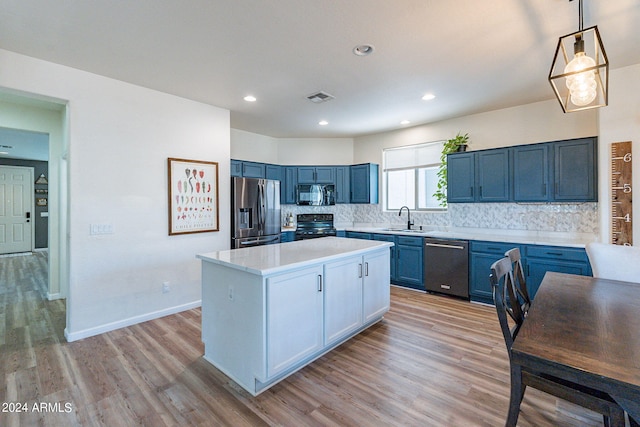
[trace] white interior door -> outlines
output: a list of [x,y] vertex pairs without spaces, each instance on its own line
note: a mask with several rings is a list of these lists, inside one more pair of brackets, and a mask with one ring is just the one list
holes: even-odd
[[33,218],[31,218],[33,201],[33,168],[10,166],[0,166],[0,254],[27,252],[32,251],[32,225]]

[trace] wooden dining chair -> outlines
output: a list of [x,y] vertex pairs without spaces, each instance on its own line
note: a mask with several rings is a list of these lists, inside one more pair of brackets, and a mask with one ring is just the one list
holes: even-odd
[[618,245],[592,242],[586,245],[586,250],[593,272],[594,277],[598,277],[613,280],[617,280],[640,283],[640,247]]
[[504,253],[507,256],[512,264],[512,268],[514,280],[515,292],[521,304],[521,309],[525,318],[531,304],[531,300],[528,291],[525,277],[521,259],[520,248],[513,248]]
[[586,387],[546,374],[525,369],[512,362],[512,347],[522,324],[526,320],[520,304],[510,302],[517,301],[513,275],[512,263],[507,256],[494,263],[491,267],[490,281],[497,313],[502,332],[505,340],[510,362],[511,391],[508,415],[505,427],[515,427],[519,416],[521,402],[527,386],[532,387],[562,399],[602,414],[605,427],[625,427],[625,415],[623,409],[606,393]]

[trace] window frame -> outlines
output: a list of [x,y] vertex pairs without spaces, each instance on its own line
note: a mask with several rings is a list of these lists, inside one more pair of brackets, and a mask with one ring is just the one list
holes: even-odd
[[413,150],[435,144],[444,144],[444,140],[430,142],[398,147],[391,147],[383,150],[383,167],[382,171],[383,179],[383,212],[396,212],[398,208],[389,208],[389,185],[388,172],[403,171],[414,170],[414,193],[413,197],[414,207],[410,210],[418,212],[447,212],[447,206],[420,208],[420,169],[427,168],[437,168],[442,164],[439,158],[434,162],[403,167],[386,168],[386,151],[395,150],[409,149]]

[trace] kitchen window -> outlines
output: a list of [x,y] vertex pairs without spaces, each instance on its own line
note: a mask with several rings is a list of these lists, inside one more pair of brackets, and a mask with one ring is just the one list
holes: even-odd
[[383,196],[386,210],[397,210],[406,205],[412,210],[443,210],[438,201],[433,195],[436,191],[438,179],[437,172],[440,165],[440,158],[444,141],[438,141],[429,143],[385,149],[383,151]]

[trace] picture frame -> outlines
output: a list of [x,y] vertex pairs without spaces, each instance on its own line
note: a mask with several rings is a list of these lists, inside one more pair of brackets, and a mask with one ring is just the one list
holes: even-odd
[[168,234],[173,235],[219,231],[219,168],[217,162],[184,159],[178,158],[168,158],[168,223],[169,227]]

